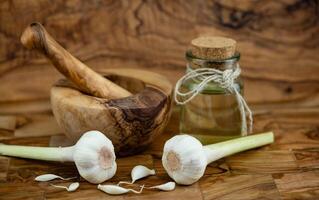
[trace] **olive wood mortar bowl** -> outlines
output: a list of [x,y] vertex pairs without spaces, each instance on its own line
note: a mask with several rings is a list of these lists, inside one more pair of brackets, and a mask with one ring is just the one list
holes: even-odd
[[146,148],[154,139],[158,135],[163,131],[169,120],[171,112],[172,103],[171,99],[172,89],[171,83],[163,76],[152,72],[129,68],[131,69],[110,69],[104,70],[102,74],[110,80],[131,92],[134,95],[124,98],[109,100],[88,95],[81,92],[70,82],[65,79],[59,80],[51,89],[51,103],[53,112],[58,124],[62,129],[67,137],[74,143],[80,138],[83,133],[90,130],[98,130],[105,134],[113,143],[117,156],[126,156],[138,153]]

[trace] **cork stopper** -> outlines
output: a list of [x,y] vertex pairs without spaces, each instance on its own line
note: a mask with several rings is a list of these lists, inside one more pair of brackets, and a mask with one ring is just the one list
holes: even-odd
[[205,59],[218,60],[223,60],[231,57],[235,55],[236,49],[236,41],[232,39],[224,37],[203,36],[193,39],[191,42],[191,51],[193,55],[199,58]]

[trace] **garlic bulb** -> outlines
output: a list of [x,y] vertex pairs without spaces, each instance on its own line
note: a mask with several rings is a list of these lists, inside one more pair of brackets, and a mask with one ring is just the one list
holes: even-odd
[[163,154],[162,159],[162,163],[165,169],[169,176],[173,179],[179,184],[185,185],[189,185],[194,183],[200,179],[203,175],[205,171],[207,164],[219,159],[239,152],[269,144],[274,141],[274,137],[272,132],[248,136],[219,143],[204,146],[195,138],[191,136],[187,135],[178,135],[173,137],[166,142],[164,146]]
[[90,131],[83,135],[79,140],[74,147],[73,158],[79,172],[82,177],[90,182],[95,184],[103,182],[113,177],[117,169],[117,165],[115,161],[116,157],[114,151],[114,147],[112,143],[105,135],[100,132],[96,131]]
[[138,165],[134,167],[131,172],[131,176],[132,182],[120,181],[118,184],[118,185],[123,184],[132,184],[137,180],[144,178],[151,175],[155,175],[155,170],[152,169],[152,170],[146,167],[141,165]]
[[165,143],[163,152],[162,163],[169,176],[178,183],[187,185],[196,182],[199,178],[203,176],[207,164],[207,160],[202,145],[198,140],[193,137],[186,135],[178,135],[170,139]]
[[144,187],[144,184],[141,188],[140,191],[137,191],[132,189],[128,189],[121,187],[117,185],[103,185],[99,184],[97,188],[102,191],[108,194],[114,195],[118,195],[126,193],[131,192],[138,194],[141,193]]
[[95,184],[103,182],[113,177],[116,171],[117,167],[115,160],[116,158],[113,145],[111,141],[102,133],[98,131],[89,131],[82,135],[82,136],[74,146],[68,147],[59,148],[47,147],[33,147],[12,145],[8,145],[0,144],[0,154],[3,155],[42,160],[53,161],[58,161],[62,162],[71,161],[75,162],[75,164],[81,176],[88,181]]

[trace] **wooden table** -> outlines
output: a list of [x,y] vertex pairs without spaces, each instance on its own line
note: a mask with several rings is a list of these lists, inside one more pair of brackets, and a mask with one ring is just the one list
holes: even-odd
[[[0,199],[175,199],[295,199],[319,199],[319,156],[318,109],[287,109],[277,110],[258,108],[254,108],[255,114],[255,132],[271,130],[275,133],[276,140],[275,144],[269,146],[239,154],[223,159],[209,165],[203,178],[197,183],[191,186],[178,186],[175,191],[169,192],[152,191],[146,190],[141,194],[129,194],[118,196],[110,196],[96,189],[96,185],[89,184],[79,177],[80,187],[77,191],[72,193],[52,187],[47,183],[34,182],[34,178],[39,174],[52,173],[66,177],[79,176],[73,163],[55,163],[15,158],[0,157]],[[10,144],[48,146],[50,142],[55,143],[63,138],[60,130],[48,109],[48,102],[44,101],[43,105],[39,104],[35,106],[31,103],[13,107],[7,107],[7,114],[0,114],[0,142]],[[161,152],[164,142],[174,134],[178,132],[178,110],[176,106],[171,120],[164,133],[144,152],[138,155],[117,160],[118,170],[115,177],[107,183],[116,183],[121,180],[130,180],[130,171],[136,165],[141,164],[156,169],[156,175],[136,182],[135,188],[140,184],[152,185],[164,183],[170,180],[161,164]],[[62,184],[68,184],[63,181],[54,181],[51,183]],[[17,110],[35,114],[18,114]]]
[[[174,192],[164,192],[144,191],[141,195],[131,194],[113,197],[113,199],[232,199],[319,199],[319,75],[318,15],[318,1],[284,0],[278,1],[260,0],[222,1],[218,0],[204,1],[128,1],[99,1],[75,0],[71,1],[57,0],[40,0],[11,1],[7,0],[0,3],[0,142],[12,144],[48,146],[50,142],[60,141],[62,132],[57,126],[50,110],[49,96],[51,85],[62,76],[48,62],[44,57],[23,48],[20,42],[20,35],[27,25],[35,20],[43,23],[50,33],[70,52],[95,70],[102,71],[108,67],[117,68],[125,67],[140,68],[163,74],[174,84],[185,72],[185,62],[184,54],[191,40],[199,35],[206,34],[230,37],[237,40],[241,58],[240,63],[245,84],[245,98],[253,108],[255,121],[254,132],[274,131],[276,138],[275,144],[226,158],[212,164],[208,167],[205,176],[198,183],[188,187],[179,186]],[[75,167],[71,164],[62,164],[3,157],[0,156],[0,199],[112,199],[112,197],[97,190],[95,185],[89,184],[82,180],[78,191],[71,193],[51,187],[46,183],[39,183],[32,181],[38,174],[53,173],[68,177],[77,175]],[[147,151],[140,155],[128,158],[118,159],[118,172],[111,182],[115,183],[120,180],[128,180],[131,169],[134,165],[141,164],[157,169],[157,175],[138,182],[150,185],[165,182],[169,180],[161,165],[161,151],[164,141],[178,131],[178,113],[176,109],[166,130]]]

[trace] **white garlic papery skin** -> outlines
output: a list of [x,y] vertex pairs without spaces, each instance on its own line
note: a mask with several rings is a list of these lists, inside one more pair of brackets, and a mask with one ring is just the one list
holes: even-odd
[[164,184],[163,184],[150,187],[147,187],[147,189],[156,189],[164,191],[170,191],[174,190],[176,185],[175,182],[168,182]]
[[170,177],[175,180],[179,184],[186,185],[190,185],[194,183],[202,177],[205,171],[207,163],[207,159],[205,154],[203,148],[202,144],[195,138],[187,135],[177,135],[170,139],[165,143],[163,152],[162,161],[163,166]]
[[79,182],[74,182],[72,183],[68,186],[69,187],[57,185],[51,184],[50,185],[57,188],[61,188],[67,190],[68,192],[72,192],[76,190],[77,190],[80,185]]
[[132,184],[136,181],[140,179],[144,178],[151,175],[155,175],[155,171],[154,169],[150,169],[146,167],[141,165],[138,165],[134,167],[131,172],[131,177],[132,181],[130,182],[125,181],[121,181],[116,185],[125,184]]
[[111,141],[102,133],[98,131],[89,131],[84,134],[79,140],[74,147],[73,158],[77,168],[81,176],[88,181],[92,183],[97,184],[109,179],[113,177],[117,169],[117,165],[115,161],[116,157],[114,151],[114,147]]
[[73,182],[75,183],[70,184],[67,190],[67,191],[72,192],[76,190],[78,189],[76,188],[78,188],[80,184],[77,182]]
[[141,187],[140,191],[137,191],[132,189],[128,189],[121,187],[117,185],[103,185],[99,184],[97,188],[102,191],[108,194],[115,195],[126,194],[124,193],[132,192],[137,194],[141,193],[144,187],[144,185]]
[[136,182],[135,181],[140,179],[151,175],[155,175],[155,170],[152,169],[152,170],[146,167],[141,165],[138,165],[133,168],[131,173],[132,183]]
[[68,180],[74,179],[78,177],[76,177],[64,178],[60,176],[53,174],[42,174],[44,175],[40,175],[35,178],[35,181],[43,182],[50,181],[55,179]]

